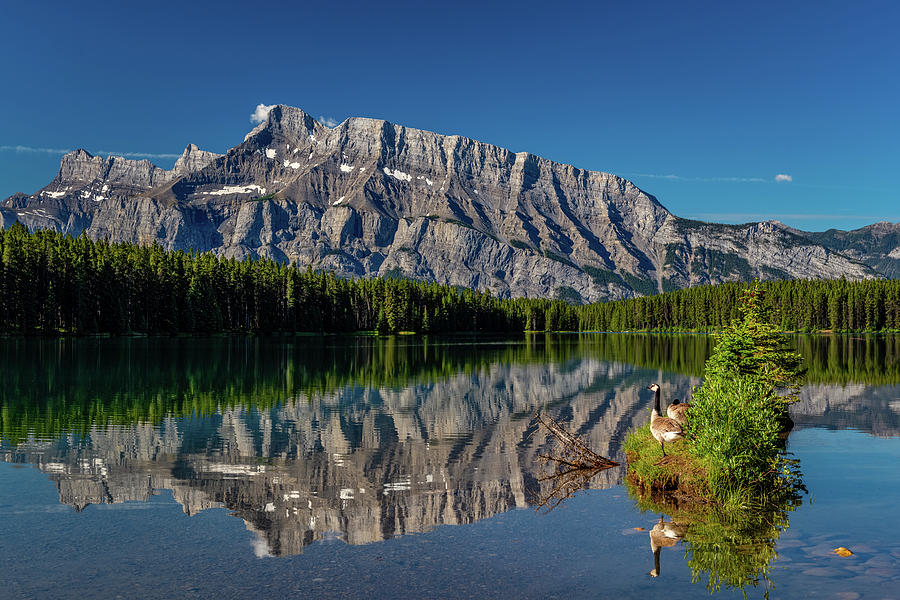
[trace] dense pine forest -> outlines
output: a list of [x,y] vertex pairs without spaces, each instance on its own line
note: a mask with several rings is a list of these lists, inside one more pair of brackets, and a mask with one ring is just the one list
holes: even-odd
[[[0,334],[56,335],[60,334],[127,333],[162,334],[232,332],[264,333],[287,332],[344,332],[375,330],[385,334],[406,331],[429,333],[472,331],[507,333],[527,330],[634,331],[717,331],[737,315],[737,300],[749,283],[726,283],[613,302],[578,306],[559,300],[494,298],[488,293],[399,278],[345,279],[330,274],[267,260],[234,260],[203,253],[164,250],[160,247],[98,241],[46,231],[29,232],[19,224],[0,232]],[[836,281],[796,280],[761,283],[766,301],[784,331],[900,331],[900,280]]]

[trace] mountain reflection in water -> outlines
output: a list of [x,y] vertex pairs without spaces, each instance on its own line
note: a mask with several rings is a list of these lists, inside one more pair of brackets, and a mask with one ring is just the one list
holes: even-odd
[[[540,482],[539,456],[550,442],[531,422],[535,410],[546,410],[599,453],[624,464],[620,443],[627,432],[647,421],[652,397],[645,389],[648,381],[662,381],[665,400],[689,397],[713,341],[707,336],[587,335],[531,336],[517,340],[386,338],[361,337],[62,340],[5,340],[0,343],[0,368],[4,384],[0,393],[0,460],[35,465],[57,483],[61,502],[80,510],[89,504],[146,500],[160,489],[170,489],[189,515],[213,507],[226,507],[258,535],[257,554],[294,555],[316,540],[336,535],[350,544],[364,544],[448,524],[470,523],[514,508],[537,505],[549,484]],[[810,365],[810,381],[793,413],[798,425],[851,426],[886,436],[899,432],[896,379],[881,379],[875,388],[852,378],[853,361],[837,369],[826,339],[846,346],[845,338],[799,338],[822,362]],[[896,356],[896,338],[874,338],[850,343],[850,353],[864,362]],[[624,468],[613,468],[590,480],[589,488],[606,488],[621,482]]]

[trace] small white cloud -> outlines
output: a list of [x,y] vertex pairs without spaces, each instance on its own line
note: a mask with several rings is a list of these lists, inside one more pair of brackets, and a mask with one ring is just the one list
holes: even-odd
[[69,149],[60,149],[36,147],[17,145],[13,146],[9,145],[0,146],[0,151],[6,152],[27,153],[65,154],[72,151]]
[[251,542],[254,554],[257,558],[265,558],[273,556],[266,540],[258,538]]
[[155,153],[133,152],[120,152],[100,150],[94,154],[101,155],[105,155],[109,157],[116,156],[127,158],[159,158],[164,159],[175,158],[179,158],[182,154],[164,153]]
[[251,123],[257,124],[262,122],[266,120],[269,113],[275,105],[265,105],[261,103],[256,106],[256,107],[250,118]]
[[318,121],[329,128],[333,128],[340,123],[334,119],[330,117],[323,116],[319,116]]
[[[102,150],[95,150],[91,152],[94,156],[104,155],[109,157],[113,156],[129,158],[177,158],[181,156],[180,154],[164,153],[131,152],[126,152]],[[0,152],[32,153],[55,154],[66,154],[72,151],[71,149],[60,149],[36,147],[17,145],[16,146],[2,145],[0,148]]]
[[635,177],[661,179],[673,181],[694,182],[715,182],[738,183],[761,183],[767,180],[756,177],[705,177],[685,176],[674,174],[636,173],[621,173],[621,175],[628,177]]
[[774,178],[776,182],[792,182],[792,176],[788,174],[776,174],[775,178]]

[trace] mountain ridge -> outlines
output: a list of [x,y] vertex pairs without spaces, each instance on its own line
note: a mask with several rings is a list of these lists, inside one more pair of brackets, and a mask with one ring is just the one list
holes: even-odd
[[166,248],[205,250],[233,258],[266,257],[334,271],[345,276],[402,276],[490,291],[501,296],[563,297],[576,301],[613,299],[735,279],[797,277],[860,279],[879,275],[862,251],[850,256],[817,240],[830,241],[773,221],[726,226],[679,218],[630,181],[609,173],[590,171],[456,135],[448,136],[374,119],[352,116],[331,129],[299,109],[278,104],[241,142],[221,156],[189,145],[170,172],[148,162],[111,157],[104,160],[81,150],[65,155],[55,180],[31,196],[15,195],[0,203],[0,226],[19,220],[27,226],[138,243],[158,243]]

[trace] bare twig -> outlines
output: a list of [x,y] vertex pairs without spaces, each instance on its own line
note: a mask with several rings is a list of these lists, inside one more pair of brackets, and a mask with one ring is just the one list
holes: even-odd
[[552,481],[553,487],[549,494],[542,498],[536,509],[544,508],[548,511],[552,510],[564,500],[585,487],[590,479],[600,472],[620,464],[596,453],[576,436],[568,431],[558,422],[552,418],[538,413],[534,416],[538,423],[555,438],[559,445],[560,454],[539,454],[542,465],[552,464],[556,467],[551,474],[539,478],[539,482]]
[[545,462],[550,461],[569,466],[586,469],[607,468],[620,465],[618,463],[602,456],[592,450],[576,436],[568,431],[558,422],[551,417],[538,413],[534,416],[538,423],[552,435],[561,445],[562,454],[558,456],[549,455],[541,455],[541,459]]

